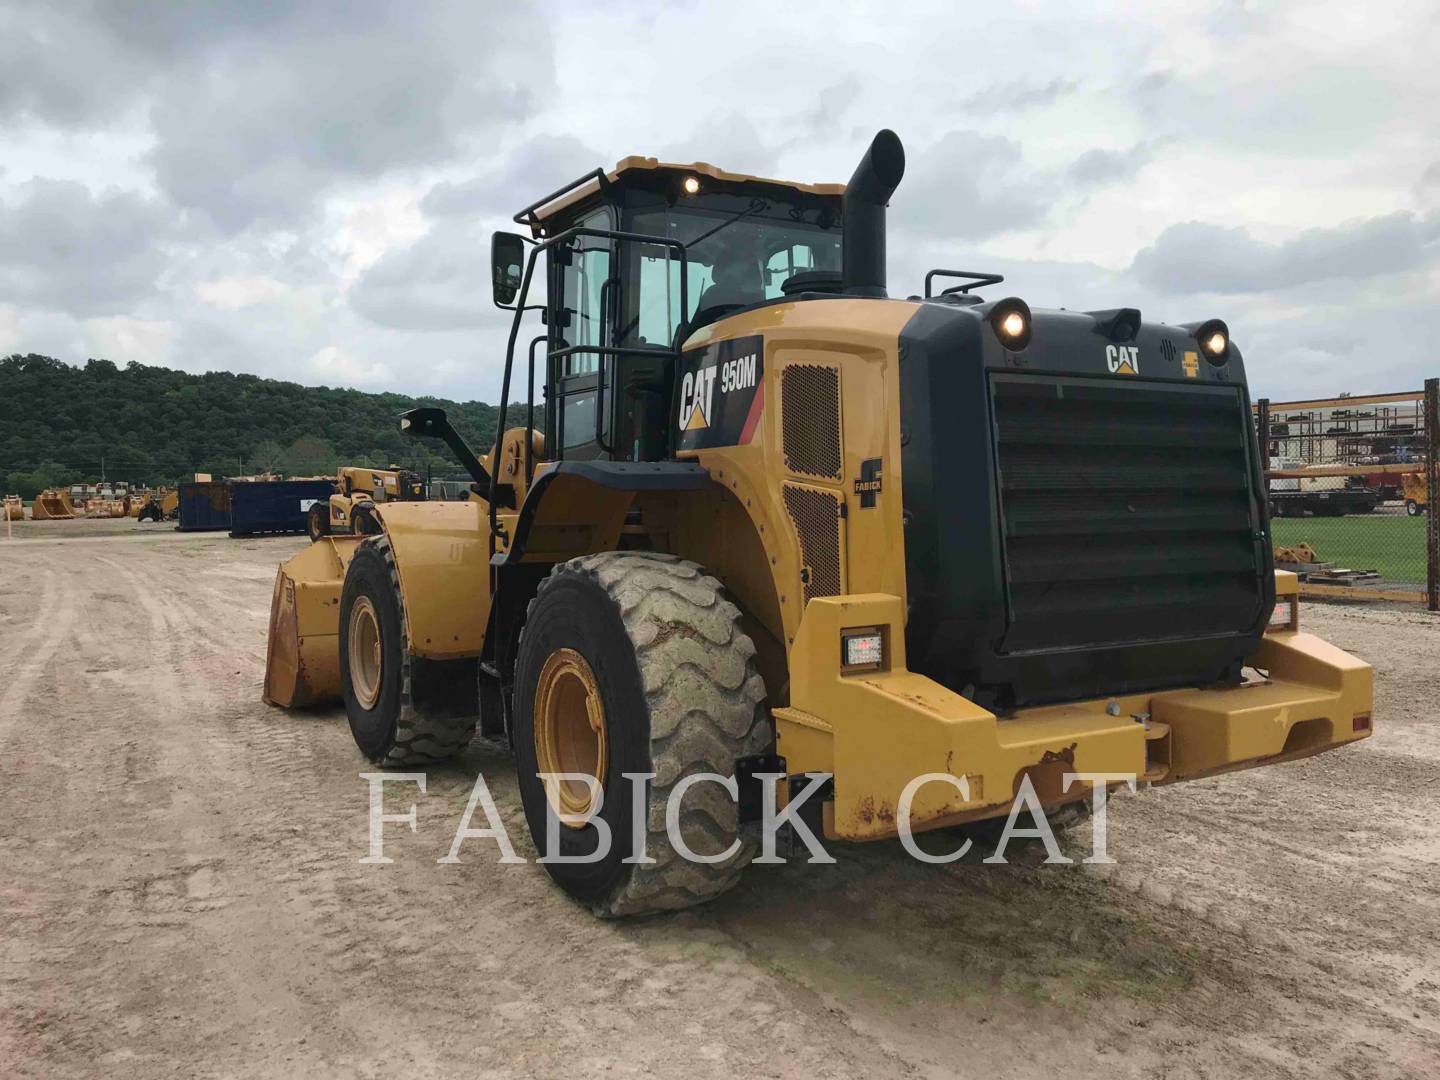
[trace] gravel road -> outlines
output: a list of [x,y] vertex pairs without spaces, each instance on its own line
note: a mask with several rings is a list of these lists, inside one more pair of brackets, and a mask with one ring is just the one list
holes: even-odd
[[0,1074],[8,1076],[604,1076],[1437,1077],[1440,1068],[1440,620],[1412,610],[1305,605],[1304,624],[1377,665],[1376,736],[1357,747],[1286,765],[1118,799],[1111,809],[1112,867],[1039,865],[1033,852],[1005,865],[920,866],[894,843],[837,849],[837,866],[754,867],[738,889],[704,910],[641,921],[600,923],[558,893],[538,866],[499,866],[493,843],[468,841],[459,865],[441,865],[477,773],[484,773],[519,852],[533,858],[508,757],[477,742],[457,765],[429,770],[426,795],[411,784],[387,784],[387,810],[417,806],[417,830],[386,826],[387,866],[365,865],[369,790],[340,709],[287,714],[259,701],[273,568],[303,545],[303,538],[241,541],[120,522],[16,523],[14,542],[0,541]]

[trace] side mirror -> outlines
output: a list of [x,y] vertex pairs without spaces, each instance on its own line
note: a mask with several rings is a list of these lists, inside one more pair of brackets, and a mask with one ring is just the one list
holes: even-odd
[[523,238],[517,234],[497,231],[492,236],[492,280],[494,301],[497,306],[506,307],[514,303],[520,289],[525,256]]

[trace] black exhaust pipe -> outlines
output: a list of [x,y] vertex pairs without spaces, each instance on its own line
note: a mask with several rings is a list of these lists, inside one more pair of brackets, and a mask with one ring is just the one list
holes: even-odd
[[891,196],[903,177],[905,164],[904,151],[899,137],[892,130],[884,129],[877,134],[846,187],[843,198],[844,231],[843,236],[843,279],[845,291],[853,295],[886,297],[886,207]]

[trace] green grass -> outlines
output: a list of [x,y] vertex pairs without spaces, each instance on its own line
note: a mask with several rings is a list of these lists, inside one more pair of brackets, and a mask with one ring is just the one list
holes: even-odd
[[1376,570],[1387,580],[1422,583],[1426,581],[1426,518],[1411,518],[1400,514],[1378,513],[1337,518],[1272,518],[1272,534],[1276,547],[1306,542],[1315,548],[1321,560],[1356,570]]

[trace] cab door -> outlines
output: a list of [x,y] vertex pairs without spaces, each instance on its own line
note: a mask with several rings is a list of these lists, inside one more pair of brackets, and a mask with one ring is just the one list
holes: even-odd
[[[608,347],[612,345],[620,292],[612,243],[608,239],[581,236],[563,254],[551,256],[550,353],[572,347]],[[547,410],[549,441],[557,458],[584,460],[611,456],[609,436],[614,403],[609,366],[598,353],[579,352],[550,359]],[[576,224],[597,229],[614,229],[610,208],[604,207],[584,218]]]

